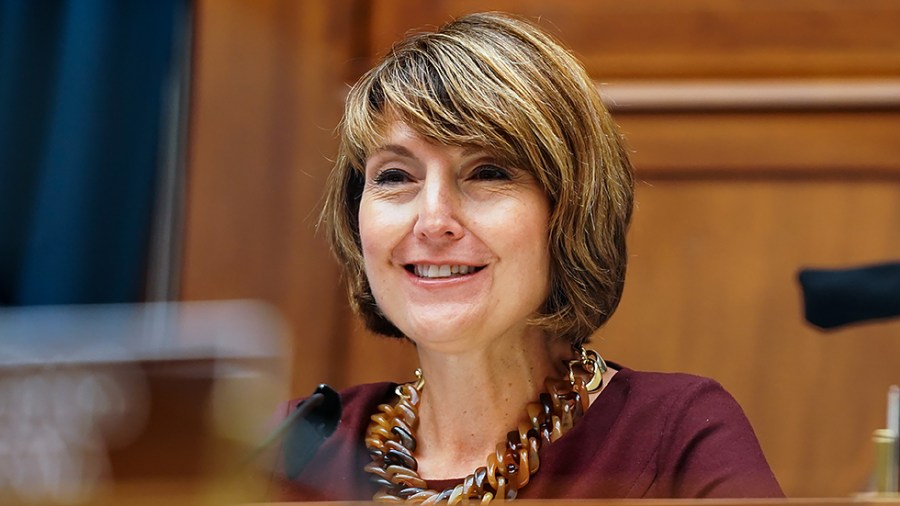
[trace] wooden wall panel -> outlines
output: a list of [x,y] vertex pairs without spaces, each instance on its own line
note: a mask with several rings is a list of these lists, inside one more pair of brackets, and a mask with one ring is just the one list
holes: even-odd
[[900,41],[896,28],[900,23],[900,4],[892,0],[684,0],[651,0],[631,1],[609,0],[434,0],[427,2],[412,0],[373,0],[372,54],[382,54],[408,30],[428,25],[435,26],[463,13],[491,10],[503,10],[540,18],[542,23],[574,49],[592,75],[614,81],[619,78],[779,77],[868,76],[895,76],[900,74]]
[[670,112],[630,114],[624,111],[616,113],[615,117],[627,139],[633,154],[633,161],[641,176],[646,178],[671,177],[808,177],[843,177],[850,178],[869,177],[900,178],[900,111],[837,111],[805,112],[757,111]]
[[331,364],[339,360],[348,323],[346,303],[336,267],[322,238],[315,235],[318,204],[336,145],[333,130],[340,117],[344,88],[349,72],[346,63],[354,56],[354,19],[352,2],[320,2],[209,0],[198,2],[188,172],[187,215],[182,291],[184,299],[258,298],[274,304],[292,325],[297,350],[294,381],[304,393],[319,382],[336,380],[340,375]]
[[606,355],[635,368],[691,372],[716,378],[740,401],[754,425],[773,468],[787,491],[794,496],[844,495],[864,489],[873,458],[869,440],[872,430],[883,426],[887,386],[900,383],[900,321],[855,326],[823,333],[804,322],[801,293],[796,278],[799,268],[861,265],[900,258],[900,181],[735,180],[712,178],[680,180],[652,180],[638,185],[636,218],[630,236],[630,263],[624,298],[616,315],[595,340]]

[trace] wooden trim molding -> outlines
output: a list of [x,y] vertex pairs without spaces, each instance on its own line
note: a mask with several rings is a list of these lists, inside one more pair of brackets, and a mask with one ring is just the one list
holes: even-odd
[[633,160],[638,173],[646,178],[773,177],[819,177],[900,179],[900,79],[792,80],[748,80],[686,81],[624,81],[597,85],[606,103],[633,149]]
[[855,109],[876,110],[900,110],[900,79],[786,80],[748,80],[675,81],[624,81],[597,84],[606,105],[613,112],[630,113],[680,111],[732,111],[754,110],[829,111]]

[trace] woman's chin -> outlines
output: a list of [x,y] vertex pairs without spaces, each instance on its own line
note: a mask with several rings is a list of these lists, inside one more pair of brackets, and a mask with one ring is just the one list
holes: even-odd
[[478,342],[485,339],[490,332],[482,326],[463,319],[444,318],[442,319],[423,319],[410,324],[405,334],[420,348],[447,353],[461,353],[478,347]]

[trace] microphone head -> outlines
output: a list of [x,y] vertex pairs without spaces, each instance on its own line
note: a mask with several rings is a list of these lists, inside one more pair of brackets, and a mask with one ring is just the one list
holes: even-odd
[[900,315],[900,263],[890,263],[866,267],[836,270],[816,269],[805,269],[800,271],[798,278],[803,291],[805,316],[808,322],[821,328],[828,329],[848,324],[870,320],[894,317]]
[[329,437],[336,429],[339,423],[342,412],[342,406],[340,394],[327,384],[320,384],[316,389],[313,394],[321,394],[323,398],[320,405],[311,413],[309,419],[319,433],[324,438]]

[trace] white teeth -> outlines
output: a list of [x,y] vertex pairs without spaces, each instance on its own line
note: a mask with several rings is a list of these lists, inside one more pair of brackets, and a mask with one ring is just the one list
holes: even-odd
[[475,272],[476,268],[474,266],[458,265],[414,265],[414,271],[417,276],[425,278],[443,278],[450,277],[454,275],[464,275]]

